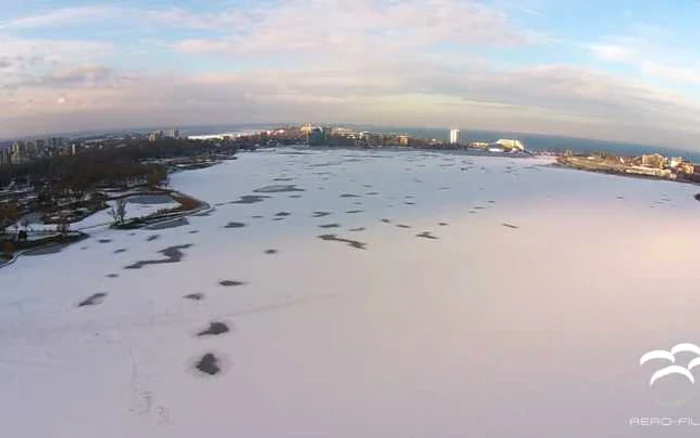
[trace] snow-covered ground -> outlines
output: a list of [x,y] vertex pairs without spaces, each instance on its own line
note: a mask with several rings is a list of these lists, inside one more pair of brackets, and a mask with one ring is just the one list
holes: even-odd
[[[126,213],[125,218],[128,219],[147,216],[155,213],[160,210],[167,210],[176,208],[181,205],[176,201],[166,195],[137,195],[126,198]],[[110,224],[115,221],[110,214],[111,210],[116,204],[115,200],[107,201],[108,208],[94,214],[71,226],[76,229],[81,229],[102,224]]]
[[[167,210],[177,208],[181,204],[166,195],[146,195],[140,194],[126,198],[126,212],[125,219],[129,219],[148,216],[162,210]],[[71,230],[82,230],[89,231],[96,227],[104,227],[108,226],[114,222],[114,218],[110,215],[111,209],[116,206],[116,200],[111,200],[107,202],[108,207],[86,217],[80,221],[71,224]],[[53,224],[44,224],[36,221],[30,224],[29,229],[33,232],[38,233],[52,231],[56,231],[57,225]],[[18,222],[18,228],[22,228]]]
[[[547,167],[548,160],[465,156],[447,153],[285,150],[243,153],[239,160],[172,176],[172,187],[217,207],[210,215],[189,217],[187,225],[155,231],[95,230],[91,238],[54,254],[26,257],[0,271],[0,423],[3,436],[92,438],[225,436],[256,437],[558,437],[577,438],[697,436],[698,427],[630,427],[630,417],[693,417],[700,424],[700,395],[687,381],[668,379],[650,389],[648,380],[660,364],[638,365],[641,354],[685,342],[700,343],[700,272],[695,255],[700,245],[700,204],[692,198],[699,189],[690,185],[625,178]],[[210,376],[194,367],[209,352],[217,358],[221,372]],[[271,185],[293,185],[283,192],[253,191]],[[197,336],[215,322],[211,329],[219,335]]]

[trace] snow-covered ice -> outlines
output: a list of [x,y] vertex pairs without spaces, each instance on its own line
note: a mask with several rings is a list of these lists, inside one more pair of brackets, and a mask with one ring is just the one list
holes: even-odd
[[[285,150],[242,153],[239,160],[173,175],[172,187],[215,206],[213,213],[188,217],[189,225],[165,230],[118,231],[97,227],[90,238],[51,255],[23,257],[0,271],[0,424],[2,436],[91,438],[224,436],[259,437],[597,437],[697,436],[693,427],[632,427],[630,417],[691,417],[700,405],[700,394],[690,393],[684,403],[666,404],[648,383],[655,367],[638,366],[641,354],[685,342],[700,343],[700,275],[694,255],[700,246],[700,204],[693,197],[699,190],[691,185],[617,177],[549,167],[546,159],[515,159],[417,151]],[[210,352],[217,359],[218,375],[201,372],[194,367]],[[293,191],[254,190],[274,186],[293,186]]]

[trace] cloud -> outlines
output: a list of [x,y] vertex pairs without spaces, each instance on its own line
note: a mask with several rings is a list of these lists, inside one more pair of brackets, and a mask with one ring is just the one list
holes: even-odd
[[44,13],[12,19],[4,22],[0,22],[0,30],[20,30],[61,27],[82,23],[93,22],[110,18],[115,18],[119,13],[119,9],[111,6],[80,6],[74,7],[59,9]]
[[205,30],[227,32],[240,31],[246,28],[247,26],[256,21],[256,17],[253,11],[247,9],[243,10],[239,9],[202,13],[196,13],[180,8],[172,8],[164,10],[150,10],[141,12],[139,16],[142,21],[155,25],[165,26],[182,29]]
[[133,75],[117,72],[112,69],[99,65],[83,65],[85,66],[74,67],[57,70],[39,79],[41,86],[55,88],[89,88],[127,86],[129,82],[137,78]]
[[[546,49],[554,38],[518,26],[502,11],[529,8],[548,13],[538,2],[481,2],[466,0],[314,0],[248,1],[228,9],[199,11],[178,8],[139,10],[129,6],[72,8],[7,22],[0,35],[0,104],[4,109],[0,130],[6,134],[165,125],[305,121],[468,126],[476,128],[562,134],[654,143],[665,141],[688,142],[700,133],[700,106],[665,84],[697,82],[693,63],[639,35],[601,39],[583,44],[567,43],[567,47],[586,51],[601,65],[620,64],[639,72],[624,78],[590,68],[574,67],[553,62],[530,65],[520,62],[499,63],[514,50]],[[137,49],[155,55],[147,71],[127,69],[127,57],[135,48],[87,41],[18,37],[33,26],[48,28],[102,19],[119,14],[132,16],[128,24],[134,38],[143,37]],[[175,71],[156,70],[164,58],[188,65],[180,70],[174,63],[161,64]],[[142,43],[156,33],[163,41]],[[165,48],[169,53],[153,53],[154,47]],[[494,5],[510,3],[510,7],[497,9]]]
[[[234,55],[263,56],[302,53],[311,56],[334,53],[361,56],[381,49],[412,50],[429,48],[439,44],[488,45],[509,47],[530,44],[536,40],[536,34],[519,29],[512,25],[504,15],[477,2],[457,0],[406,0],[401,2],[369,0],[342,1],[338,0],[291,0],[275,6],[265,5],[248,11],[244,17],[238,14],[225,15],[218,19],[208,20],[203,16],[176,11],[182,23],[202,27],[207,23],[219,30],[222,23],[232,23],[218,39],[205,38],[182,40],[171,45],[175,50],[192,54],[225,52]],[[234,23],[245,23],[238,27]]]
[[631,60],[638,55],[636,48],[618,44],[584,44],[582,47],[591,51],[593,55],[605,61],[626,62]]
[[[677,45],[664,43],[662,39],[658,38],[650,39],[638,36],[611,37],[602,42],[580,45],[598,60],[625,65],[636,71],[640,75],[665,81],[670,84],[675,84],[679,82],[691,85],[700,85],[700,63],[697,62],[694,54],[681,49]],[[642,28],[648,30],[644,32],[658,35],[668,35],[662,30],[647,25]],[[634,27],[639,29],[641,24]]]
[[76,40],[60,40],[19,38],[0,34],[0,87],[12,85],[17,86],[34,81],[46,74],[58,68],[63,68],[67,65],[83,64],[103,59],[113,52],[114,47],[110,44]]
[[[307,121],[434,125],[456,124],[491,129],[574,135],[643,142],[686,141],[699,134],[700,108],[677,95],[591,71],[559,65],[546,65],[500,71],[479,68],[468,72],[447,68],[409,68],[409,63],[399,67],[358,65],[354,70],[329,71],[323,68],[265,69],[235,73],[212,73],[196,75],[124,75],[99,66],[89,66],[53,74],[44,81],[25,87],[3,106],[10,109],[8,117],[24,120],[23,129],[33,126],[32,120],[45,119],[44,126],[54,126],[62,131],[71,130],[162,125]],[[12,129],[12,123],[0,124],[0,129]]]

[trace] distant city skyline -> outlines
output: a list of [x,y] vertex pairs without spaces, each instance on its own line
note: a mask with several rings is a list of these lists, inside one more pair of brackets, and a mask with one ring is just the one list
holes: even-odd
[[670,3],[647,0],[569,0],[404,0],[235,0],[202,2],[153,0],[85,3],[75,0],[4,3],[0,30],[0,139],[92,130],[99,131],[161,126],[165,128],[215,124],[300,123],[311,120],[337,123],[446,127],[568,136],[700,150],[695,139],[700,135],[700,63],[695,43],[700,37],[695,21],[700,14],[700,2],[682,1]]

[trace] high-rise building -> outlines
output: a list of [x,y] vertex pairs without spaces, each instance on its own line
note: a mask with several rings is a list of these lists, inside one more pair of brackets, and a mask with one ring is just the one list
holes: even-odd
[[150,142],[155,142],[163,139],[164,135],[162,130],[159,130],[149,133],[148,138]]
[[31,159],[35,159],[38,158],[38,150],[35,142],[29,140],[26,144],[26,152],[27,156]]
[[11,150],[11,160],[12,164],[23,164],[29,161],[27,154],[27,150],[26,143],[22,141],[17,141],[12,144]]
[[5,149],[0,149],[0,167],[5,166],[11,164],[10,151]]
[[46,145],[48,148],[55,149],[59,149],[65,146],[66,138],[53,137],[51,138],[47,138],[46,141]]
[[459,143],[460,135],[460,130],[456,128],[452,128],[450,132],[450,144],[457,144]]
[[170,137],[175,139],[179,139],[180,135],[180,133],[178,129],[174,129],[170,131],[169,136]]

